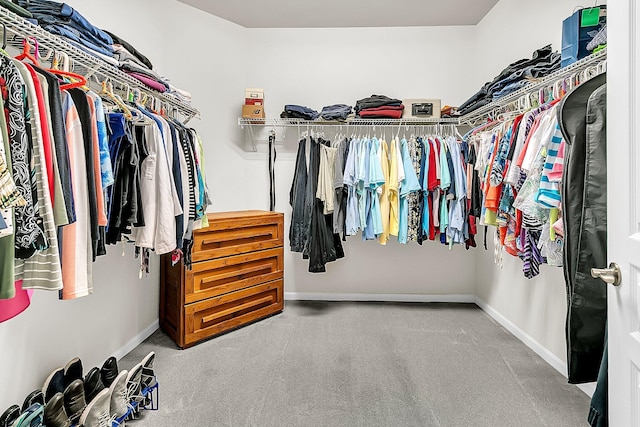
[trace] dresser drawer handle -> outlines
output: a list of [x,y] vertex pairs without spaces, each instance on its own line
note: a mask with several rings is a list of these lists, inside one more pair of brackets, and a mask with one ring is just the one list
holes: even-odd
[[266,303],[271,303],[272,297],[267,296],[254,301],[250,301],[241,305],[225,310],[219,312],[202,318],[202,324],[205,324],[215,320],[237,312],[251,308]]
[[254,267],[243,268],[240,270],[231,271],[210,277],[205,278],[201,279],[201,284],[206,284],[233,277],[263,271],[271,270],[271,265],[262,264]]
[[260,233],[257,233],[245,236],[246,237],[234,236],[223,236],[213,239],[203,239],[203,246],[214,244],[216,243],[227,242],[235,240],[256,237],[271,236],[273,232],[264,232]]

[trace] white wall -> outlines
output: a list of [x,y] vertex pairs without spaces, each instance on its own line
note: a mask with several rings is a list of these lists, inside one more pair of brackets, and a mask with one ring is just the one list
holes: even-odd
[[[459,59],[472,57],[475,27],[306,29],[247,29],[248,49],[246,55],[250,59],[246,79],[247,86],[264,88],[266,117],[278,117],[285,104],[302,104],[319,111],[326,105],[341,103],[354,105],[356,100],[375,94],[382,94],[396,98],[441,98],[445,103],[454,104],[462,102],[481,82],[470,82],[468,69],[459,65]],[[335,293],[457,295],[470,295],[474,293],[474,276],[475,256],[459,246],[450,251],[438,243],[427,242],[421,247],[414,243],[404,246],[392,243],[383,248],[376,242],[362,242],[358,235],[344,243],[346,258],[327,265],[327,274],[308,274],[308,262],[301,259],[301,255],[285,250],[285,292],[290,293],[315,294]],[[289,194],[295,163],[298,129],[288,128],[284,139],[282,130],[278,130],[278,158],[276,164],[277,210],[285,212],[286,227],[288,231],[291,209],[288,204]],[[259,153],[245,153],[248,167],[246,191],[252,192],[256,207],[268,208],[268,184],[266,148],[266,134],[262,133],[258,143]],[[326,136],[333,138],[339,129],[325,127]],[[439,268],[445,266],[457,265],[463,268]],[[242,100],[240,92],[237,99]]]
[[[529,281],[522,274],[522,261],[504,253],[504,269],[500,270],[493,262],[493,238],[488,251],[477,251],[477,296],[549,351],[562,362],[566,364],[566,345],[564,331],[566,312],[566,297],[565,284],[562,268],[543,266],[539,276]],[[534,50],[547,44],[552,44],[555,50],[561,50],[561,21],[571,15],[576,5],[575,0],[543,0],[535,2],[524,2],[517,0],[501,0],[477,26],[478,36],[477,62],[479,72],[484,73],[484,80],[490,80],[508,64],[518,59],[529,57]]]

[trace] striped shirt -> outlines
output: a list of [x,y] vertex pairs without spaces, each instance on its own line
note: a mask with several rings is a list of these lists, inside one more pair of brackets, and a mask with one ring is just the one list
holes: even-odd
[[22,289],[36,289],[57,290],[62,289],[62,274],[59,254],[58,250],[57,229],[54,221],[53,208],[51,200],[50,188],[47,184],[47,170],[45,160],[45,152],[43,138],[43,131],[35,85],[40,83],[23,64],[15,63],[19,70],[25,82],[27,90],[27,98],[30,114],[27,124],[31,128],[32,140],[32,150],[37,190],[38,210],[42,220],[43,229],[49,246],[27,259],[16,259],[15,264],[15,280],[23,280]]
[[561,204],[561,198],[559,189],[561,180],[557,178],[557,174],[553,173],[554,167],[559,161],[563,162],[563,158],[559,156],[560,148],[563,142],[563,137],[561,131],[560,126],[556,117],[551,125],[555,128],[547,149],[547,155],[541,178],[540,187],[535,198],[536,202],[546,208],[559,208]]

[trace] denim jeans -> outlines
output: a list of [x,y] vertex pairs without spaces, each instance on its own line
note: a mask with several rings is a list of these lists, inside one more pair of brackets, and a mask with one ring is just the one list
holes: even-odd
[[102,44],[96,44],[82,33],[67,25],[51,24],[49,25],[43,25],[43,28],[52,33],[72,40],[80,44],[89,49],[108,56],[113,56],[113,49],[111,46]]
[[319,117],[319,113],[316,111],[307,107],[298,105],[285,105],[285,112],[289,117],[293,117],[308,120],[314,120]]
[[[60,3],[47,0],[18,0],[18,4],[32,13],[38,20],[43,19],[48,16],[54,18],[58,24],[69,24],[78,30],[91,35],[94,38],[107,45],[112,45],[113,41],[110,36],[100,29],[94,26],[85,18],[73,8],[65,3]],[[47,23],[54,23],[50,21]]]
[[320,114],[321,117],[326,120],[345,120],[349,115],[352,111],[352,107],[347,105],[341,104],[336,104],[338,105],[324,106]]

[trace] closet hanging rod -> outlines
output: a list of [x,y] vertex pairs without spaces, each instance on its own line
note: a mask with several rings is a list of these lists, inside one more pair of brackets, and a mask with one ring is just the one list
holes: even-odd
[[188,104],[173,97],[149,88],[134,78],[121,71],[114,65],[100,59],[74,46],[62,38],[52,34],[41,27],[35,25],[3,7],[0,7],[0,22],[6,26],[6,31],[18,37],[7,37],[8,44],[17,48],[22,48],[22,40],[28,37],[35,37],[40,47],[66,53],[73,62],[74,66],[82,69],[74,71],[80,74],[98,74],[104,79],[110,79],[116,85],[120,87],[136,88],[153,98],[157,98],[169,106],[172,111],[177,111],[185,117],[184,123],[196,117],[200,117],[200,112]]
[[596,66],[605,61],[607,57],[606,48],[602,50],[558,70],[553,73],[538,80],[533,81],[522,88],[516,91],[459,118],[461,124],[473,124],[480,120],[485,120],[492,111],[502,109],[515,102],[520,98],[536,92],[543,88],[551,86],[556,82],[569,78],[585,70],[590,67]]
[[387,127],[410,126],[425,126],[441,124],[458,124],[458,118],[452,118],[414,119],[354,119],[343,122],[335,121],[310,120],[298,119],[286,119],[276,118],[270,119],[238,118],[238,125],[242,127],[247,126],[280,127],[303,127],[308,126],[313,127],[332,126],[330,127],[341,126],[366,126]]

